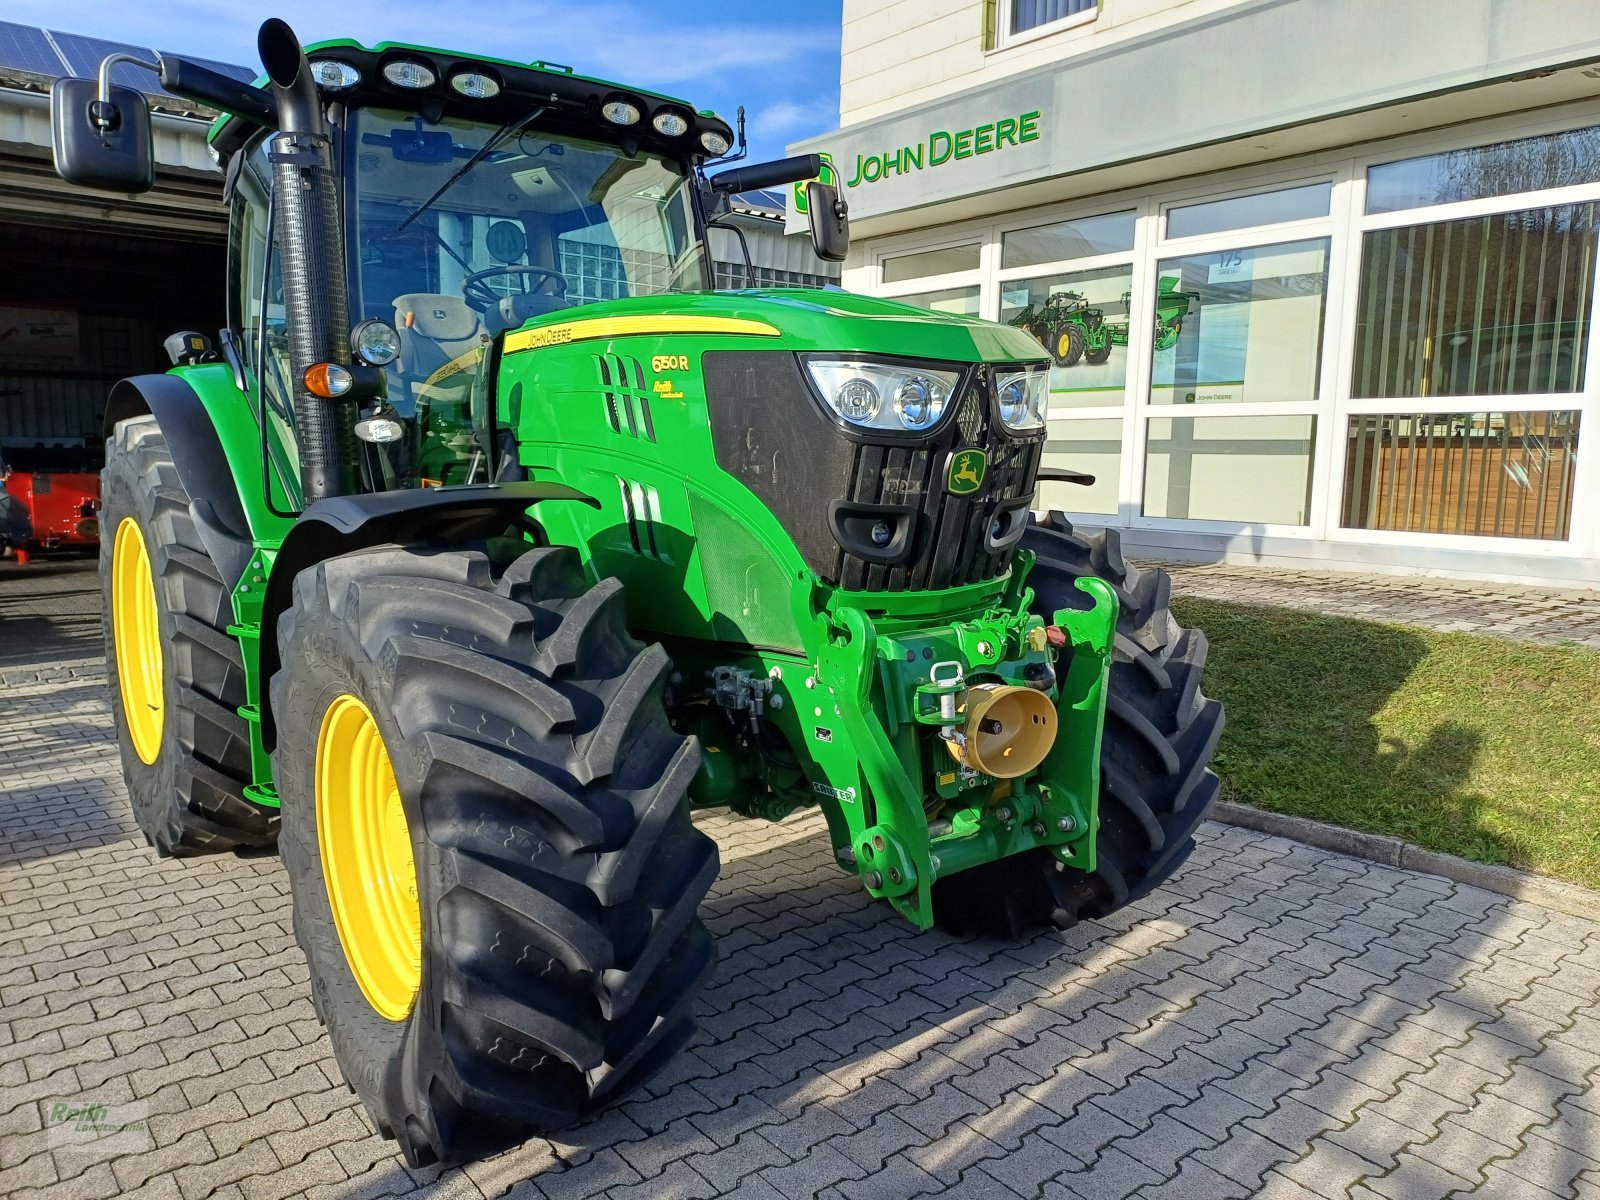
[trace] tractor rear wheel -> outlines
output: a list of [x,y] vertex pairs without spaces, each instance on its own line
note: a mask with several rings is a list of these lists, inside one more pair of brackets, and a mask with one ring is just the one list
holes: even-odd
[[1085,335],[1081,327],[1074,321],[1067,321],[1058,327],[1054,335],[1054,344],[1050,347],[1056,365],[1063,367],[1075,366],[1083,356],[1086,343]]
[[1082,918],[1104,916],[1147,894],[1172,874],[1194,849],[1193,832],[1216,798],[1220,781],[1207,767],[1223,728],[1223,707],[1199,691],[1208,649],[1204,633],[1181,628],[1170,614],[1170,578],[1160,569],[1139,569],[1124,561],[1115,529],[1090,537],[1078,534],[1060,512],[1052,512],[1029,527],[1020,544],[1039,556],[1027,582],[1035,591],[1034,611],[1049,621],[1059,608],[1090,608],[1089,598],[1074,586],[1076,579],[1093,576],[1112,584],[1120,605],[1109,684],[1102,750],[1096,870],[1090,872],[1069,868],[1041,848],[965,871],[934,884],[934,907],[940,925],[955,932],[975,931],[1013,937],[1034,926],[1070,927]]
[[164,856],[183,856],[242,847],[271,846],[277,834],[278,812],[247,800],[243,791],[251,776],[248,726],[237,710],[247,702],[240,643],[226,631],[233,619],[230,592],[199,536],[189,510],[190,501],[154,415],[120,421],[108,443],[102,486],[100,562],[107,669],[121,762],[136,821],[148,843]]
[[713,964],[713,944],[696,911],[719,870],[716,845],[690,823],[686,796],[699,762],[698,744],[669,728],[662,696],[671,665],[660,645],[642,645],[629,636],[620,582],[587,583],[574,550],[495,541],[477,550],[382,547],[339,556],[300,573],[278,633],[282,664],[271,688],[278,729],[274,765],[284,811],[282,853],[290,878],[296,936],[309,961],[314,1001],[342,1070],[382,1134],[396,1138],[410,1165],[478,1158],[532,1134],[564,1128],[644,1082],[693,1035],[692,1005]]

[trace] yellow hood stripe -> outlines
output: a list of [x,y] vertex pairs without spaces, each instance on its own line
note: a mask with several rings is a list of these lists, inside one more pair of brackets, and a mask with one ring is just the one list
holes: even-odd
[[686,333],[761,336],[780,336],[780,329],[763,322],[738,318],[659,315],[654,316],[639,315],[571,321],[512,333],[505,337],[504,352],[509,353],[592,339]]

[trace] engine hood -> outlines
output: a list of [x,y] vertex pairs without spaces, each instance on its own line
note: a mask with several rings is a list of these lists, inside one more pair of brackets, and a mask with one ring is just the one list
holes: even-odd
[[1023,330],[975,318],[935,312],[894,301],[834,290],[765,289],[653,296],[585,305],[539,317],[506,336],[507,350],[544,344],[539,330],[565,333],[591,321],[611,322],[619,331],[639,318],[660,317],[662,332],[700,322],[736,322],[725,327],[728,334],[755,333],[754,325],[769,327],[757,335],[763,344],[790,351],[894,355],[959,362],[1038,361],[1046,356],[1037,342]]

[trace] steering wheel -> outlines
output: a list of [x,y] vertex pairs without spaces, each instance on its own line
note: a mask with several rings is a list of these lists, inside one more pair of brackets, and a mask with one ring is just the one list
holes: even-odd
[[549,285],[554,284],[552,295],[565,298],[568,282],[560,272],[542,267],[525,265],[503,265],[470,274],[463,280],[462,289],[466,303],[481,315],[498,305],[504,297],[490,288],[487,281],[496,277],[507,276],[518,277],[523,281],[522,294],[534,294]]

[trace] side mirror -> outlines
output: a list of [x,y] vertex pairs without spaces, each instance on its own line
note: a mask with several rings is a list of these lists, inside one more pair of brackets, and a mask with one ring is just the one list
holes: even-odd
[[814,250],[819,259],[830,262],[840,262],[846,258],[849,247],[848,208],[835,186],[813,181],[806,185],[807,214]]
[[110,87],[108,103],[99,101],[96,80],[64,78],[54,82],[51,92],[51,120],[54,166],[57,174],[67,182],[90,188],[125,193],[143,193],[155,186],[150,115],[144,95],[130,87]]

